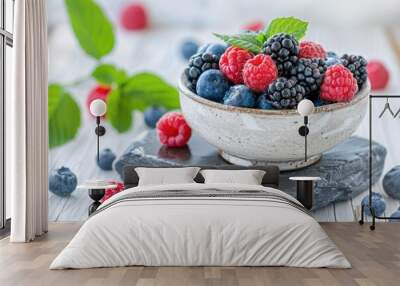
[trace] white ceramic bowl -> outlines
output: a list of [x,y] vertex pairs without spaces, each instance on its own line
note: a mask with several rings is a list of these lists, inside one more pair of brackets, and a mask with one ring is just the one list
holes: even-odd
[[303,117],[298,114],[296,110],[266,110],[235,107],[214,102],[203,98],[190,91],[183,83],[182,77],[179,84],[181,109],[188,123],[194,131],[212,145],[217,147],[222,157],[230,163],[243,166],[277,164],[282,170],[289,170],[296,169],[310,165],[318,161],[322,153],[347,139],[354,133],[366,114],[370,85],[368,81],[351,102],[344,103],[338,103],[317,107],[309,117],[309,133],[307,137],[308,145],[308,161],[304,162],[305,146],[304,137],[300,136],[298,130],[303,124]]

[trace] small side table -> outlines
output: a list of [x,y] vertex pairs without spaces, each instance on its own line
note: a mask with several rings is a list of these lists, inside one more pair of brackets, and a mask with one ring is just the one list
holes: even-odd
[[309,210],[311,209],[313,205],[314,183],[314,182],[319,180],[322,178],[318,177],[290,177],[289,179],[297,182],[297,200],[303,204],[305,208]]
[[90,206],[89,205],[88,212],[89,217],[91,214],[97,210],[97,208],[101,205],[100,201],[103,197],[105,194],[105,190],[110,188],[114,188],[118,186],[115,184],[103,184],[105,185],[97,184],[92,184],[86,183],[82,185],[80,185],[76,188],[83,189],[88,189],[88,193],[89,197],[94,201]]

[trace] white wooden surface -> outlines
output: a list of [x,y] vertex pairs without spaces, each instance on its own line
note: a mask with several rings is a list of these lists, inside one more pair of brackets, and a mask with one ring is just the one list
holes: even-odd
[[[103,61],[113,63],[126,69],[131,73],[139,71],[153,71],[160,75],[171,83],[176,84],[179,75],[185,65],[184,61],[180,59],[178,51],[179,45],[184,38],[196,38],[199,42],[214,41],[210,32],[231,32],[225,31],[189,29],[179,28],[169,29],[160,27],[145,32],[133,33],[129,34],[118,31],[116,49]],[[388,88],[384,93],[394,93],[400,91],[398,80],[400,73],[398,62],[394,52],[382,28],[342,29],[335,30],[311,25],[307,38],[318,41],[329,50],[334,50],[340,54],[345,52],[350,53],[361,54],[369,59],[376,58],[383,60],[389,67],[392,79]],[[102,171],[95,165],[95,136],[94,131],[95,123],[93,119],[89,117],[84,103],[89,90],[95,83],[91,80],[70,89],[81,104],[83,124],[75,140],[63,146],[50,151],[49,168],[57,168],[61,166],[68,166],[78,177],[79,184],[87,179],[101,178],[106,179],[117,179],[118,175],[113,171]],[[67,25],[53,28],[49,38],[50,55],[50,80],[64,83],[71,82],[90,73],[95,63],[80,50]],[[90,203],[86,190],[76,190],[69,198],[60,198],[50,193],[49,200],[49,220],[54,221],[71,221],[84,220],[87,216],[87,208]],[[387,118],[377,124],[373,138],[388,148],[388,155],[385,167],[385,172],[399,163],[400,151],[397,147],[399,128],[398,120]],[[323,221],[353,221],[359,212],[359,206],[364,193],[349,201],[336,203],[315,212],[316,219]],[[107,133],[101,140],[101,147],[110,147],[119,156],[134,139],[145,129],[141,114],[137,113],[135,117],[135,126],[127,133],[119,134],[105,122]],[[373,189],[384,194],[387,205],[386,215],[390,215],[393,211],[399,207],[399,202],[388,198],[384,193],[380,183]],[[364,137],[368,137],[368,122],[366,117],[356,134]],[[380,107],[377,105],[375,112],[379,114]],[[400,109],[400,100],[397,105]]]

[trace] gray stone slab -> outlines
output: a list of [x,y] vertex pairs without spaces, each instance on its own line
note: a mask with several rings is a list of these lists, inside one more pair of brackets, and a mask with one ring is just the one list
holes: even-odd
[[[333,202],[341,201],[345,201],[356,196],[369,189],[369,140],[358,137],[351,137],[346,141],[336,146],[329,151],[324,153],[320,161],[313,165],[300,170],[285,172],[281,172],[281,186],[282,190],[290,190],[294,195],[295,187],[295,182],[287,180],[291,176],[318,176],[323,179],[316,183],[314,202],[315,209],[326,206]],[[372,143],[372,184],[376,183],[382,175],[387,152],[385,147],[377,143]]]
[[[347,200],[367,190],[369,185],[368,174],[369,143],[367,139],[356,137],[351,138],[327,152],[323,154],[322,158],[318,163],[300,170],[281,172],[281,182],[280,189],[289,194],[294,196],[296,191],[296,183],[287,179],[291,176],[318,176],[323,179],[316,183],[313,209],[317,209],[328,205],[334,202]],[[124,166],[128,164],[132,165],[151,166],[171,166],[206,165],[214,166],[217,165],[231,165],[221,158],[215,148],[198,136],[193,135],[187,147],[181,148],[170,148],[160,145],[155,131],[151,130],[141,139],[136,141],[131,144],[115,164],[115,168],[120,175]],[[386,156],[386,148],[377,143],[372,143],[372,160],[373,164],[372,181],[373,185],[379,179],[382,173]]]

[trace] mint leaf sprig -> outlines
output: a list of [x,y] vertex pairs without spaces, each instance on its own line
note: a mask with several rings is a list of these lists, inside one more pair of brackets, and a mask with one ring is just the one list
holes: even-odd
[[67,10],[71,26],[75,36],[80,46],[87,55],[97,60],[99,60],[111,52],[115,45],[115,38],[114,27],[101,7],[93,0],[65,0],[64,2]]
[[52,148],[62,145],[75,138],[81,124],[81,112],[78,104],[72,96],[62,85],[55,83],[50,83],[48,89],[48,109],[49,147]]
[[247,33],[234,35],[228,36],[230,35],[225,35],[214,33],[215,36],[220,39],[224,41],[225,43],[245,49],[253,53],[257,54],[261,52],[263,47],[263,42],[258,39],[257,37],[258,33]]
[[298,40],[302,39],[305,35],[308,27],[308,22],[298,19],[294,17],[288,17],[284,18],[277,18],[271,21],[271,23],[267,27],[262,33],[265,37],[265,40],[277,34],[282,33],[290,34]]
[[277,18],[271,21],[271,23],[267,26],[265,30],[258,32],[247,32],[240,34],[231,35],[213,34],[218,38],[222,40],[226,43],[230,45],[245,49],[251,52],[256,54],[261,53],[265,41],[267,41],[271,37],[277,34],[282,33],[291,34],[295,39],[299,40],[305,36],[308,26],[308,22],[299,19],[294,17],[280,17],[282,18]]

